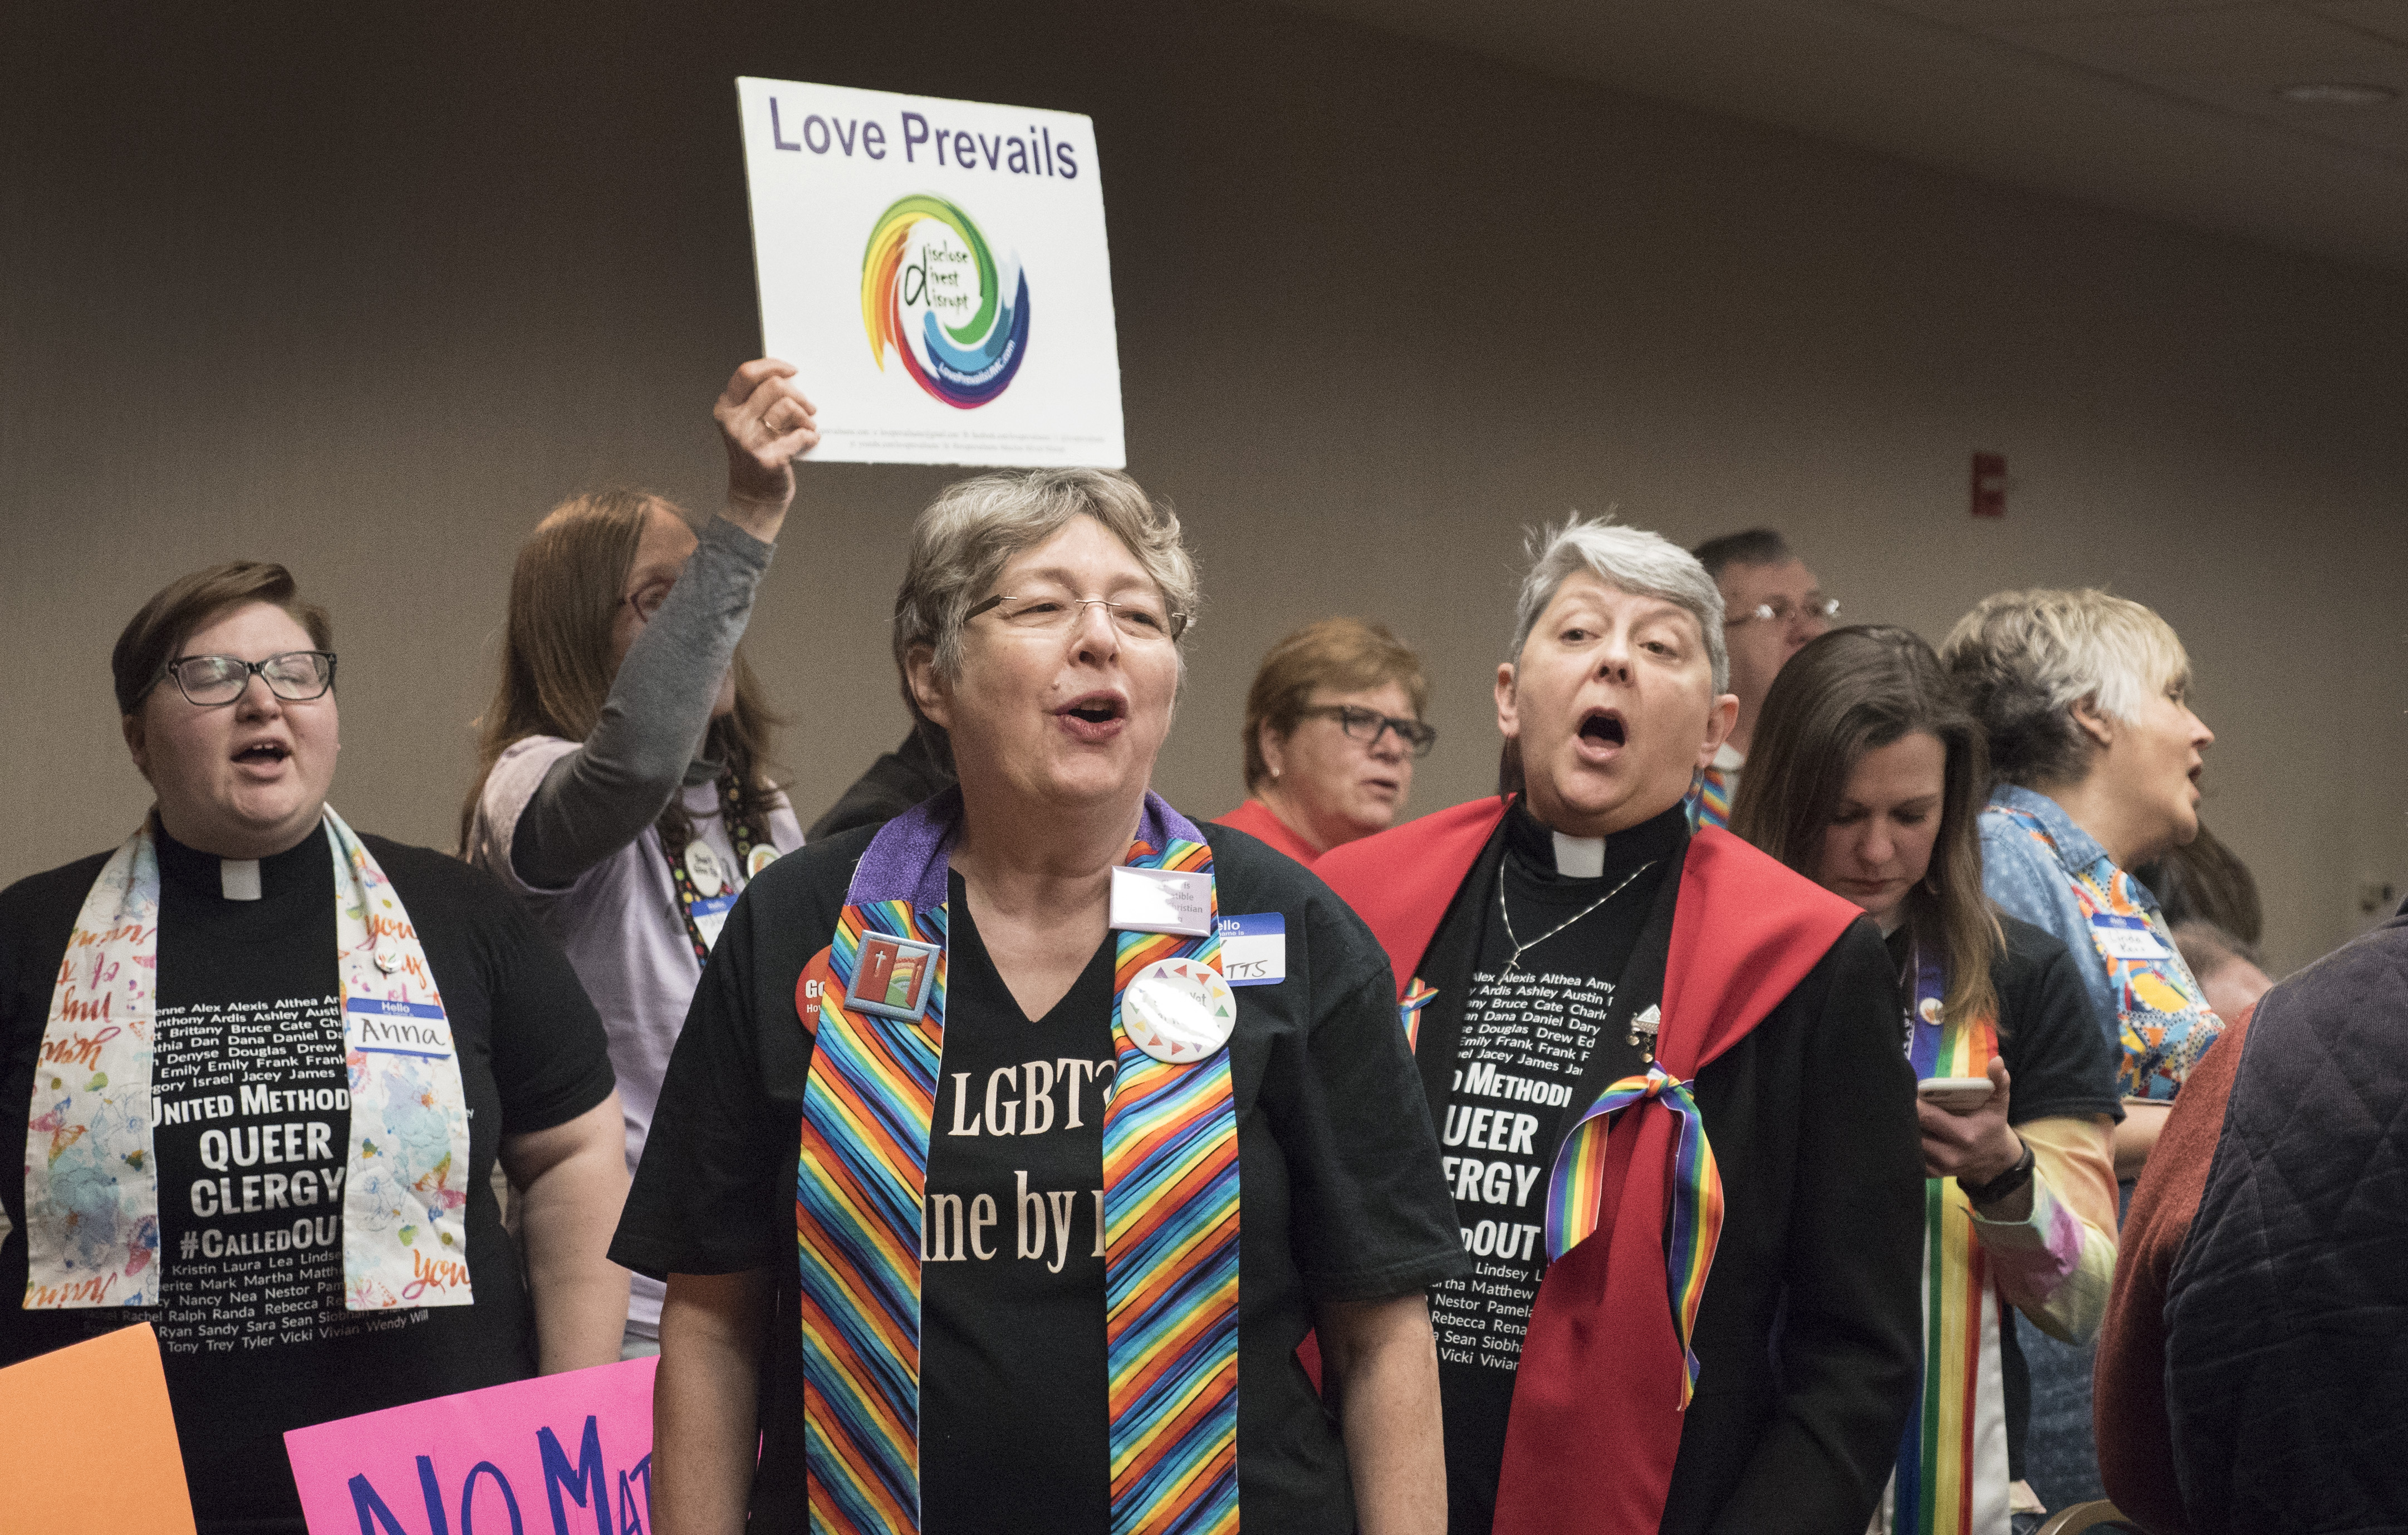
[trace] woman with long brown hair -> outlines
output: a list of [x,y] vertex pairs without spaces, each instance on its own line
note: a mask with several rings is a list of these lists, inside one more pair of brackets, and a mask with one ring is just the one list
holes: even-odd
[[1880,925],[1898,968],[1903,1044],[1923,1084],[1918,1112],[1928,1198],[1922,1394],[1879,1528],[2007,1535],[2042,1510],[2021,1477],[2028,1395],[2010,1307],[2052,1336],[2072,1342],[2091,1336],[2102,1316],[2116,1252],[2111,1126],[2118,1113],[2114,1053],[2097,1028],[2069,953],[2048,933],[1999,912],[1984,896],[1978,819],[1989,774],[1984,732],[1956,697],[1929,645],[1902,627],[1839,629],[1810,643],[1784,667],[1766,698],[1730,829],[1861,908]]
[[[730,465],[727,509],[697,536],[675,506],[630,490],[577,496],[553,509],[521,547],[513,573],[499,684],[480,724],[480,773],[462,813],[462,854],[513,889],[566,952],[604,1020],[621,1090],[628,1169],[639,1160],[666,1065],[703,966],[738,891],[772,859],[802,844],[801,829],[769,770],[771,714],[738,647],[795,490],[792,461],[817,442],[813,411],[785,363],[763,358],[738,367],[714,409]],[[655,1351],[661,1286],[638,1276],[631,1293],[626,1342],[630,1354]]]

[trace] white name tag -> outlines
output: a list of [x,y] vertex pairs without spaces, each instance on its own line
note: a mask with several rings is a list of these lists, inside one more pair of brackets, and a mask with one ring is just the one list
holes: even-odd
[[2090,920],[2097,947],[2111,959],[2145,960],[2166,957],[2168,951],[2150,925],[2141,919],[2100,912]]
[[1160,933],[1199,938],[1211,935],[1211,876],[1202,873],[1116,867],[1111,871],[1109,926],[1120,930]]
[[736,900],[735,892],[726,892],[695,901],[688,911],[706,949],[715,949],[716,940],[723,931],[729,913]]
[[1278,912],[1221,918],[1219,922],[1223,976],[1232,987],[1275,983],[1284,979],[1285,947],[1283,916]]

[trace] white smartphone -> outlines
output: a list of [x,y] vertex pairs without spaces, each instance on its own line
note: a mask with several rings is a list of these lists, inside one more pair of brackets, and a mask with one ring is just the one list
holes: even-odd
[[1918,1083],[1917,1090],[1920,1098],[1952,1113],[1965,1113],[1979,1108],[1992,1096],[1996,1086],[1987,1076],[1926,1079]]

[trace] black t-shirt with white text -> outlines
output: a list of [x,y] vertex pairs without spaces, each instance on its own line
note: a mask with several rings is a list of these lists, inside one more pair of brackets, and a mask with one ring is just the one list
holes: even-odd
[[[1109,934],[1070,990],[1038,1021],[1028,1021],[986,954],[954,873],[945,1040],[929,1156],[923,1291],[923,1528],[1044,1535],[1104,1535],[1110,1528],[1109,1417],[1101,1397],[1076,1389],[1021,1390],[1022,1383],[1100,1380],[1106,1371],[1105,1264],[1100,1237],[1103,1097],[1116,1074],[1110,1019],[1114,944]],[[1054,1489],[1043,1501],[996,1497],[996,1489],[1021,1483]],[[1000,1399],[1018,1404],[1008,1413],[990,1410]]]
[[[926,1535],[1009,1529],[1102,1531],[1109,1526],[1109,1410],[1102,1257],[1095,1250],[1103,1087],[1111,1083],[1111,938],[1064,999],[1031,1024],[996,975],[953,881],[946,1026],[931,1126],[923,1279],[921,1472]],[[1409,1296],[1463,1270],[1428,1112],[1398,1017],[1394,978],[1364,925],[1308,871],[1240,831],[1208,825],[1222,914],[1281,913],[1285,928],[1285,980],[1236,990],[1240,1017],[1229,1048],[1241,1199],[1237,1458],[1243,1522],[1250,1528],[1343,1535],[1355,1524],[1342,1438],[1294,1354],[1322,1303]],[[656,1276],[765,1271],[775,1290],[760,1366],[763,1448],[751,1499],[755,1533],[808,1528],[795,1205],[799,1115],[813,1044],[795,1011],[797,979],[832,936],[855,867],[876,830],[866,826],[811,844],[774,864],[740,896],[704,975],[664,1083],[655,1121],[610,1254],[617,1262]]]
[[1598,1062],[1613,1078],[1644,1070],[1647,1052],[1622,1034],[1607,1038],[1602,1025],[1685,826],[1682,807],[1605,840],[1599,874],[1582,878],[1558,873],[1554,835],[1516,803],[1508,812],[1501,868],[1504,910],[1491,882],[1455,1054],[1440,1141],[1463,1244],[1474,1264],[1471,1274],[1434,1287],[1430,1300],[1438,1341],[1451,1501],[1483,1529],[1493,1504],[1522,1342],[1546,1265],[1544,1211],[1550,1168],[1570,1124],[1578,1086]]
[[[423,943],[457,1046],[470,1128],[466,1232],[473,1305],[360,1313],[343,1309],[341,1208],[350,1135],[331,848],[322,834],[259,864],[259,899],[227,899],[219,860],[156,835],[162,879],[152,1085],[162,1245],[159,1307],[25,1312],[22,1158],[0,1157],[0,1194],[14,1229],[0,1249],[0,1365],[142,1321],[157,1328],[196,1517],[202,1530],[296,1530],[302,1524],[281,1438],[286,1429],[534,1374],[534,1321],[518,1260],[488,1182],[503,1134],[551,1128],[601,1103],[614,1084],[599,1022],[564,958],[490,878],[438,854],[366,837]],[[59,956],[102,859],[86,859],[0,891],[0,1144],[20,1148]]]
[[[1770,914],[1842,917],[1832,897],[1807,892],[1720,830],[1689,835],[1676,821],[1654,890],[1621,965],[1597,1040],[1570,1103],[1587,1105],[1617,1078],[1638,1074],[1648,1053],[1630,1040],[1682,964],[1692,1026],[1756,1015],[1698,1067],[1691,1090],[1719,1172],[1725,1216],[1690,1343],[1699,1366],[1659,1525],[1666,1534],[1817,1535],[1863,1528],[1897,1450],[1919,1350],[1917,1284],[1924,1198],[1912,1075],[1900,1048],[1894,971],[1872,922],[1857,914],[1768,1011],[1733,958],[1753,951],[1785,971],[1808,955],[1772,953],[1740,886],[1757,885]],[[1502,820],[1456,889],[1415,970],[1437,993],[1421,1011],[1419,1071],[1435,1119],[1457,1097],[1454,1076],[1498,904],[1498,876],[1516,829]],[[1466,1360],[1442,1360],[1450,1528],[1476,1533],[1492,1526],[1501,1468],[1505,1394],[1468,1390]],[[1546,942],[1516,899],[1512,915],[1526,968],[1575,974],[1550,948],[1578,940],[1587,923]],[[1538,1470],[1547,1497],[1581,1499],[1596,1467],[1551,1464]],[[1723,929],[1691,932],[1678,956],[1671,938],[1694,893]],[[1592,1295],[1566,1297],[1573,1327],[1612,1327]],[[1550,1168],[1571,1105],[1529,1137]],[[1502,1285],[1515,1271],[1494,1258],[1474,1258],[1473,1278]],[[1591,1333],[1603,1369],[1613,1370],[1612,1336]],[[1497,1216],[1459,1203],[1477,1244],[1477,1221]],[[1485,1310],[1481,1319],[1524,1327],[1524,1318]],[[1470,1440],[1475,1423],[1490,1427],[1484,1444]]]

